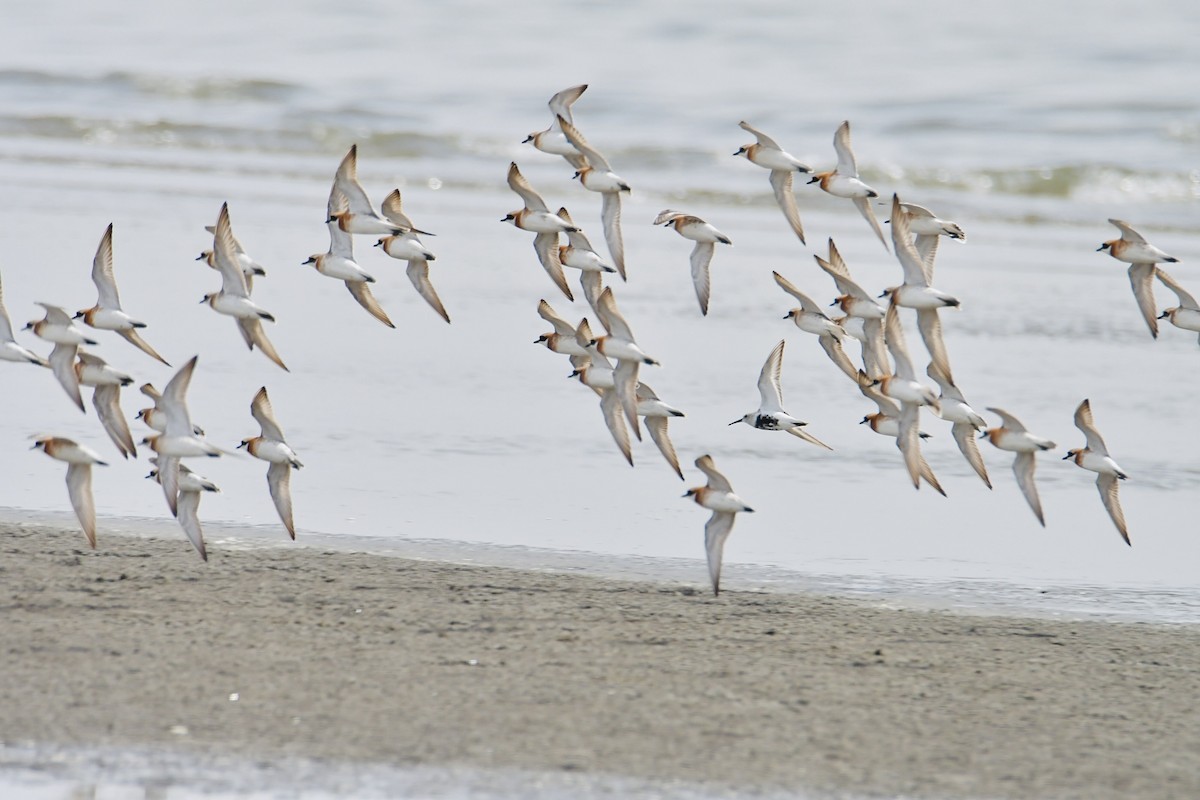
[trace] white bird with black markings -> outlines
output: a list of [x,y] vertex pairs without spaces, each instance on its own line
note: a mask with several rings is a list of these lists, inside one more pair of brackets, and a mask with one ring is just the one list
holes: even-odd
[[849,319],[861,320],[861,335],[846,322],[839,322],[847,332],[862,343],[862,357],[866,374],[873,379],[883,377],[891,372],[884,341],[883,320],[887,311],[851,277],[849,270],[833,240],[829,238],[828,245],[829,257],[827,261],[814,253],[814,258],[820,268],[832,277],[840,294],[833,304],[839,306]]
[[[414,238],[405,240],[410,243],[415,243],[415,248],[424,249],[419,240],[415,238],[417,234],[429,236],[436,236],[436,234],[417,228],[404,210],[401,194],[399,188],[395,188],[385,198],[381,205],[381,212],[384,218],[393,223],[407,234],[413,234]],[[434,260],[434,254],[424,251],[419,254],[428,260]],[[404,255],[397,255],[396,258],[404,258]]]
[[914,235],[913,243],[923,262],[927,282],[932,283],[934,267],[940,239],[944,237],[965,242],[966,235],[962,228],[955,222],[939,218],[927,208],[911,203],[900,203],[900,209],[904,214],[909,227],[910,233]]
[[90,338],[73,323],[72,319],[62,307],[42,302],[37,302],[45,311],[45,317],[41,320],[32,321],[26,324],[24,330],[30,330],[38,337],[56,344],[79,345],[98,345],[97,341]]
[[977,444],[976,433],[986,428],[986,421],[968,405],[962,392],[933,362],[927,366],[927,375],[939,385],[941,392],[939,398],[939,417],[952,423],[952,434],[960,451],[974,470],[990,490],[992,486]]
[[[573,370],[568,377],[575,378],[581,383],[598,392],[615,388],[614,373],[615,369],[609,360],[593,344],[595,337],[588,321],[585,317],[576,330],[576,342],[583,351],[583,355],[570,355]],[[621,408],[618,400],[617,407]]]
[[1106,251],[1115,259],[1131,264],[1128,275],[1134,295],[1144,319],[1153,337],[1158,338],[1158,313],[1153,291],[1153,283],[1158,263],[1178,263],[1177,259],[1151,244],[1136,230],[1123,220],[1109,218],[1108,222],[1119,229],[1122,237],[1103,242],[1097,251]]
[[388,256],[407,262],[406,274],[419,295],[449,324],[450,319],[441,300],[432,284],[429,273],[429,263],[437,258],[418,238],[418,234],[433,235],[416,229],[409,218],[403,211],[399,189],[395,189],[385,199],[382,205],[382,210],[385,216],[392,221],[410,228],[406,233],[385,237],[377,241],[376,246],[382,248]]
[[558,122],[569,142],[584,155],[586,163],[578,168],[575,175],[586,189],[602,194],[601,220],[607,246],[612,260],[623,280],[627,279],[621,224],[621,193],[631,191],[629,184],[622,178],[614,173],[606,158],[591,146],[579,131],[565,118],[559,117]]
[[781,380],[782,360],[786,340],[781,340],[770,353],[763,365],[758,381],[760,400],[759,408],[728,424],[731,425],[744,423],[756,429],[770,431],[785,431],[808,442],[831,451],[832,448],[801,429],[808,423],[790,415],[783,407]]
[[346,204],[330,210],[327,206],[327,223],[336,223],[342,231],[351,234],[376,235],[396,235],[406,232],[404,228],[389,220],[383,218],[376,212],[363,187],[357,178],[357,145],[353,144],[340,164],[335,174],[330,196],[338,192],[346,198]]
[[0,286],[0,360],[33,363],[45,367],[49,367],[49,361],[16,343],[10,317],[4,304],[2,283]]
[[602,259],[592,246],[583,231],[576,226],[566,208],[560,208],[557,215],[570,225],[578,229],[566,232],[568,244],[559,246],[560,261],[563,266],[580,270],[580,283],[587,301],[595,311],[598,300],[604,289],[602,276],[606,273],[614,273],[618,271]]
[[659,365],[658,361],[644,352],[636,342],[630,327],[617,307],[611,287],[605,289],[598,299],[596,310],[602,323],[607,331],[607,335],[597,337],[588,344],[610,359],[615,359],[617,363],[614,372],[614,387],[629,424],[637,438],[642,439],[637,419],[637,403],[636,390],[640,365]]
[[[151,408],[140,409],[135,417],[152,429],[160,433],[166,433],[167,415],[164,409],[162,394],[149,382],[139,387],[140,392],[151,399],[155,405]],[[193,433],[199,437],[205,436],[205,431],[198,425],[193,424]]]
[[637,386],[637,413],[643,417],[650,436],[668,463],[680,478],[684,479],[675,449],[669,437],[668,428],[670,418],[685,416],[683,412],[661,401],[653,390],[648,385],[639,382]]
[[551,125],[545,130],[529,134],[523,141],[543,152],[564,157],[573,168],[578,169],[586,164],[583,154],[568,141],[559,122],[560,117],[573,125],[572,106],[588,88],[587,83],[567,88],[553,95],[548,103],[552,118]]
[[[867,424],[874,433],[896,439],[900,436],[900,426],[901,408],[895,401],[885,396],[879,391],[878,384],[867,376],[865,372],[859,371],[856,381],[863,396],[875,403],[878,412],[865,415],[859,424]],[[918,466],[919,477],[941,495],[947,495],[923,455],[919,453]],[[918,430],[918,438],[923,440],[930,438],[930,434]]]
[[[207,551],[198,514],[200,500],[205,492],[220,493],[220,488],[210,480],[194,472],[185,465],[179,464],[179,487],[177,520],[188,539],[203,560],[207,562]],[[146,477],[158,482],[160,477],[157,467],[158,459],[153,457],[149,460],[156,466]]]
[[829,318],[815,301],[799,290],[778,272],[773,272],[774,279],[781,288],[800,302],[800,306],[790,310],[784,319],[791,319],[797,327],[803,331],[816,335],[822,348],[834,364],[852,380],[856,380],[857,370],[842,348],[842,342],[847,334],[844,328]]
[[159,457],[158,462],[159,480],[172,515],[176,514],[179,490],[179,464],[182,457],[219,457],[223,451],[196,434],[186,403],[186,395],[198,358],[194,356],[179,369],[166,386],[158,403],[166,420],[165,432],[159,434],[149,435],[142,440],[142,444],[151,448]]
[[268,358],[286,371],[288,369],[267,337],[262,326],[262,320],[275,321],[274,316],[251,301],[245,274],[237,258],[227,203],[223,203],[214,231],[213,259],[222,277],[222,287],[219,292],[207,294],[202,301],[219,313],[233,317],[248,348],[252,350],[257,346]]
[[705,526],[705,544],[709,574],[715,596],[719,595],[724,546],[730,534],[737,513],[743,512],[752,513],[755,511],[733,492],[731,484],[724,475],[717,471],[710,455],[704,455],[695,460],[695,464],[707,477],[706,486],[689,489],[683,497],[691,497],[699,506],[714,511]]
[[1053,441],[1031,434],[1019,420],[1004,410],[990,406],[987,410],[1002,418],[1002,426],[985,430],[982,436],[990,441],[996,448],[1017,453],[1013,466],[1014,475],[1024,496],[1039,522],[1044,527],[1045,521],[1035,481],[1035,453],[1053,449],[1057,446]]
[[1156,274],[1160,281],[1175,293],[1178,299],[1179,305],[1175,307],[1166,308],[1157,319],[1166,319],[1177,328],[1193,332],[1200,332],[1200,307],[1193,295],[1160,267],[1156,267]]
[[947,380],[952,380],[952,374],[942,332],[939,309],[947,307],[958,307],[960,303],[958,299],[931,286],[925,264],[912,241],[908,224],[908,215],[902,211],[898,195],[894,194],[892,204],[892,235],[894,251],[903,269],[904,283],[884,290],[883,296],[889,297],[892,305],[916,310],[919,331],[934,363]]
[[137,455],[132,435],[120,405],[120,388],[132,384],[132,377],[109,366],[102,358],[86,352],[79,352],[74,368],[79,385],[93,387],[93,405],[106,432],[124,458]]
[[775,198],[790,226],[801,242],[806,243],[799,212],[793,192],[794,173],[811,173],[813,169],[781,148],[775,140],[755,128],[745,121],[740,121],[739,127],[755,136],[757,142],[740,147],[733,155],[743,156],[749,161],[770,171],[770,181]]
[[1117,228],[1121,233],[1121,237],[1103,242],[1097,251],[1107,251],[1109,255],[1116,259],[1133,264],[1177,263],[1179,259],[1170,255],[1147,241],[1143,235],[1123,220],[1109,218],[1108,222]]
[[[242,268],[245,278],[248,292],[253,292],[253,278],[267,275],[266,269],[250,256],[236,236],[231,232],[230,236],[234,246],[237,261]],[[211,269],[219,271],[214,252],[211,248],[200,253],[196,260],[205,262]],[[215,234],[215,226],[209,225],[204,228],[210,235]]]
[[605,261],[594,249],[581,228],[575,224],[566,208],[558,209],[557,215],[576,230],[566,232],[568,245],[560,245],[560,259],[563,266],[573,268],[585,273],[617,273],[616,269]]
[[44,319],[28,323],[25,327],[32,330],[35,335],[55,345],[48,358],[48,363],[52,373],[71,399],[80,410],[86,413],[80,391],[75,366],[79,346],[83,344],[96,345],[95,341],[86,337],[73,323],[70,317],[63,308],[45,303],[37,303],[44,308],[46,313]]
[[[368,284],[375,282],[375,278],[364,271],[354,258],[352,236],[340,228],[336,222],[329,222],[327,226],[331,243],[327,252],[310,256],[303,264],[313,266],[318,273],[343,282],[355,301],[376,319],[390,328],[396,327],[371,292]],[[338,208],[345,208],[346,200],[336,189],[330,198],[331,219]]]
[[95,505],[92,487],[92,465],[108,466],[93,450],[70,439],[62,437],[50,437],[44,436],[36,439],[33,449],[39,449],[52,458],[69,463],[66,479],[70,501],[89,544],[93,550],[96,546],[96,532]]
[[696,243],[690,255],[691,273],[696,294],[702,313],[707,316],[711,291],[710,263],[715,252],[715,243],[732,245],[731,239],[714,227],[699,217],[670,209],[665,209],[657,215],[652,224],[672,228],[680,235]]
[[303,465],[285,440],[281,429],[275,418],[266,388],[262,386],[252,400],[251,409],[252,416],[260,424],[261,432],[259,436],[244,439],[238,447],[244,447],[252,456],[270,462],[267,477],[270,493],[279,516],[291,538],[295,540],[295,532],[290,485],[291,469],[300,469]]
[[534,248],[540,262],[555,284],[570,301],[574,299],[563,272],[559,254],[559,233],[577,231],[576,227],[550,212],[545,202],[521,173],[516,163],[512,161],[507,176],[507,182],[510,188],[523,199],[524,207],[506,215],[500,221],[508,222],[518,228],[535,233]]
[[122,308],[115,278],[112,240],[113,226],[110,222],[103,236],[94,258],[91,278],[98,291],[97,303],[93,307],[78,312],[75,317],[94,329],[114,331],[146,354],[166,365],[171,365],[140,337],[138,329],[146,327],[145,323],[134,320]]
[[600,399],[600,407],[606,426],[618,448],[628,463],[633,467],[632,447],[621,401],[616,389],[615,368],[606,356],[596,348],[594,335],[585,317],[576,330],[575,338],[584,355],[571,355],[570,359],[573,369],[569,376],[577,379],[582,384],[593,390]]
[[838,159],[835,169],[827,172],[814,173],[809,183],[818,183],[821,189],[834,196],[851,199],[860,213],[869,224],[885,248],[888,249],[887,241],[870,205],[870,199],[878,196],[878,192],[863,182],[859,177],[855,156],[851,147],[849,121],[844,121],[835,132],[833,143]]
[[1110,456],[1103,439],[1096,428],[1089,400],[1084,399],[1074,413],[1074,424],[1085,435],[1086,443],[1084,448],[1069,450],[1063,460],[1072,460],[1078,467],[1097,473],[1096,485],[1105,508],[1127,546],[1132,544],[1119,498],[1119,481],[1127,479],[1128,475]]
[[908,353],[896,306],[890,305],[886,314],[884,326],[886,344],[895,366],[895,373],[876,379],[882,394],[900,403],[899,429],[896,444],[902,453],[909,476],[915,488],[919,489],[922,457],[920,448],[919,411],[922,406],[931,406],[935,412],[940,412],[940,406],[937,396],[931,388],[917,381],[915,370]]
[[552,332],[540,335],[533,343],[541,344],[553,352],[571,356],[589,357],[586,342],[582,345],[577,340],[577,328],[572,326],[556,312],[545,299],[539,301],[537,310],[540,317],[550,323],[553,328]]

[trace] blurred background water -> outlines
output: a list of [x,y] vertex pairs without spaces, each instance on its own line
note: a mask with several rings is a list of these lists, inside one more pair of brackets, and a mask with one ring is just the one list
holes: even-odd
[[[747,563],[837,585],[899,586],[952,597],[962,581],[1023,592],[1055,587],[1091,592],[1097,605],[1131,595],[1149,618],[1194,622],[1200,602],[1200,546],[1193,526],[1200,476],[1194,415],[1199,349],[1194,336],[1166,325],[1157,343],[1146,334],[1121,264],[1094,249],[1117,234],[1105,218],[1124,217],[1180,260],[1175,275],[1199,291],[1200,14],[1190,3],[1154,3],[1130,21],[1126,5],[1105,1],[1079,8],[1021,1],[993,9],[934,2],[873,7],[867,15],[832,4],[443,3],[210,3],[182,9],[137,1],[106,8],[65,1],[23,6],[9,13],[10,44],[0,53],[0,176],[5,300],[17,326],[40,315],[34,300],[83,309],[95,302],[89,264],[105,225],[115,223],[116,272],[126,310],[149,324],[143,336],[176,365],[201,354],[190,396],[192,415],[225,447],[256,433],[248,402],[265,383],[288,438],[307,466],[292,481],[301,541],[318,533],[377,542],[436,540],[651,558],[700,557],[704,512],[680,498],[683,487],[647,441],[630,470],[613,447],[592,394],[567,379],[568,363],[530,344],[547,327],[534,313],[541,296],[574,321],[587,310],[556,295],[524,234],[498,221],[519,202],[503,181],[513,159],[554,208],[564,203],[600,246],[599,198],[578,186],[564,162],[520,142],[549,124],[548,96],[579,81],[592,86],[575,107],[577,124],[634,187],[623,214],[630,282],[614,290],[641,343],[664,364],[642,373],[663,399],[688,413],[670,426],[684,466],[706,451],[759,513],[739,520],[727,551],[727,585],[737,588]],[[958,455],[946,425],[928,417],[926,454],[950,496],[912,491],[893,443],[856,424],[872,407],[784,315],[792,303],[770,280],[774,269],[824,301],[835,292],[811,259],[833,235],[859,281],[871,291],[899,282],[900,271],[850,204],[796,181],[809,247],[791,235],[771,197],[766,172],[730,155],[750,138],[735,126],[746,118],[817,169],[833,166],[832,131],[850,118],[862,176],[886,197],[893,191],[963,225],[969,241],[942,244],[936,282],[963,302],[943,319],[956,379],[975,407],[1003,406],[1060,447],[1038,460],[1048,528],[1040,529],[1014,484],[1008,455],[982,444],[996,490],[989,493]],[[176,534],[143,460],[122,464],[91,413],[77,414],[47,371],[4,364],[2,504],[9,518],[69,513],[61,465],[26,451],[31,433],[50,431],[89,443],[115,462],[94,477],[101,538],[147,517]],[[361,179],[376,202],[395,186],[438,257],[431,272],[454,323],[446,327],[414,293],[397,263],[359,237],[356,251],[397,331],[372,321],[337,284],[300,263],[328,246],[323,216],[332,172],[351,143],[359,143]],[[293,371],[289,375],[244,348],[232,322],[197,304],[218,277],[193,261],[222,202],[229,201],[236,234],[269,272],[254,296],[279,319],[266,330]],[[225,488],[200,509],[214,537],[224,523],[282,538],[259,462],[228,457],[194,466]],[[1135,547],[1123,545],[1104,512],[1089,474],[1057,459],[1083,442],[1070,417],[1085,396],[1115,457],[1131,475],[1121,494]],[[784,401],[835,453],[727,423],[754,407],[761,361],[781,337],[786,339]],[[667,205],[702,215],[736,242],[715,255],[711,315],[699,316],[688,275],[689,243],[648,223]],[[95,352],[139,379],[163,385],[172,373],[109,334]],[[131,419],[144,398],[126,389],[123,405]],[[1160,308],[1176,300],[1160,287]]]

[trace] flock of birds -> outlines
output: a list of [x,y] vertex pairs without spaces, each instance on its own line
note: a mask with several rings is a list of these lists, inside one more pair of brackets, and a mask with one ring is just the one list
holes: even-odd
[[[920,410],[925,406],[948,423],[960,452],[990,490],[992,486],[976,437],[1015,455],[1013,470],[1024,497],[1043,527],[1045,522],[1034,478],[1037,453],[1056,448],[1056,443],[1030,433],[1013,413],[988,407],[1001,421],[993,428],[969,404],[954,380],[938,312],[960,302],[932,285],[940,238],[966,240],[961,226],[893,194],[890,207],[891,248],[871,205],[878,193],[859,178],[847,121],[835,133],[836,168],[816,173],[761,131],[742,121],[739,126],[756,138],[733,153],[768,171],[774,196],[791,230],[803,244],[806,240],[793,190],[797,172],[832,196],[851,200],[886,250],[896,254],[903,280],[876,297],[856,283],[832,238],[827,257],[814,256],[817,266],[834,281],[841,317],[831,318],[816,301],[776,271],[775,283],[800,304],[785,315],[802,331],[814,335],[829,358],[879,410],[862,418],[875,433],[894,438],[914,488],[924,483],[946,494],[921,452]],[[506,181],[524,204],[501,220],[532,234],[536,258],[565,298],[575,301],[564,267],[580,271],[579,287],[605,333],[597,335],[586,316],[573,325],[543,299],[536,310],[553,328],[536,342],[571,359],[572,375],[597,394],[605,424],[623,457],[632,465],[631,436],[642,439],[639,417],[668,464],[681,479],[685,478],[668,432],[668,421],[684,414],[661,400],[638,373],[660,363],[639,345],[604,275],[628,279],[621,228],[621,196],[632,188],[576,127],[571,108],[588,87],[582,84],[555,94],[550,100],[551,124],[524,140],[540,151],[564,158],[584,188],[601,195],[601,221],[609,258],[598,252],[564,207],[554,213],[513,162]],[[140,335],[145,326],[123,310],[114,277],[111,224],[102,239],[91,270],[98,294],[97,304],[72,316],[61,307],[40,302],[46,317],[25,327],[55,346],[47,359],[16,343],[0,290],[0,359],[48,366],[76,406],[84,412],[80,386],[94,387],[93,405],[103,427],[123,457],[136,456],[134,440],[120,407],[120,388],[135,381],[83,347],[98,344],[74,322],[116,333],[152,358],[167,363]],[[373,279],[354,259],[353,235],[372,236],[387,255],[408,262],[407,275],[424,300],[449,324],[450,319],[430,280],[429,263],[436,257],[418,238],[424,234],[403,211],[399,189],[390,193],[377,212],[357,178],[357,148],[352,146],[336,171],[327,206],[330,249],[306,260],[322,275],[344,282],[353,299],[384,326],[395,327],[369,289]],[[140,442],[155,453],[150,477],[160,483],[171,511],[200,556],[207,557],[198,511],[200,496],[220,490],[181,461],[228,453],[208,440],[187,412],[186,393],[198,359],[193,356],[159,393],[148,383],[140,388],[154,403],[136,415],[152,431]],[[275,317],[250,299],[255,278],[267,274],[234,237],[227,204],[211,228],[213,247],[198,258],[221,274],[222,288],[203,297],[212,310],[234,318],[244,342],[287,371],[262,325]],[[1113,219],[1121,237],[1103,243],[1099,249],[1130,265],[1128,272],[1138,306],[1154,337],[1158,319],[1200,333],[1200,304],[1159,265],[1178,260],[1155,247],[1124,221]],[[303,466],[283,436],[264,386],[251,402],[251,414],[261,427],[260,435],[240,442],[250,455],[269,462],[268,483],[279,517],[294,540],[290,472]],[[704,529],[712,591],[719,594],[722,553],[737,514],[752,511],[706,454],[694,461],[708,481],[684,495],[713,512]],[[1075,410],[1074,419],[1086,442],[1064,458],[1093,473],[1105,508],[1126,544],[1131,543],[1118,495],[1119,481],[1128,477],[1109,454],[1085,398]],[[91,547],[97,543],[90,467],[105,463],[94,450],[61,436],[37,436],[35,447],[66,464],[70,500]],[[784,410],[781,386],[784,340],[769,353],[758,379],[759,407],[731,423],[768,431],[784,431],[818,447],[833,449],[805,430],[806,423]],[[696,215],[666,208],[654,221],[693,242],[689,265],[701,313],[707,314],[711,297],[710,265],[718,244],[732,245],[730,238]],[[931,359],[925,372],[938,389],[921,382],[907,347],[900,311],[915,310],[918,331]],[[1180,304],[1159,314],[1152,290],[1156,278],[1177,295]],[[859,362],[843,349],[849,338],[860,342]]]
[[[111,223],[102,237],[90,273],[99,295],[95,305],[72,316],[61,306],[38,302],[46,316],[25,326],[35,335],[55,345],[46,359],[16,343],[0,287],[0,359],[47,366],[79,410],[86,413],[80,387],[94,387],[93,406],[104,429],[123,458],[137,457],[136,444],[120,405],[120,389],[135,382],[133,377],[108,365],[105,360],[83,348],[100,343],[75,324],[76,319],[92,329],[115,332],[153,359],[170,366],[139,334],[147,326],[124,311],[115,281]],[[344,282],[352,297],[379,322],[395,327],[368,288],[375,280],[354,261],[352,234],[371,234],[389,256],[408,262],[407,273],[418,292],[443,319],[450,320],[429,278],[428,262],[436,258],[420,241],[420,234],[403,211],[398,189],[383,201],[383,217],[376,213],[357,179],[357,147],[352,147],[338,168],[328,202],[326,222],[330,238],[329,250],[305,260],[321,274]],[[139,442],[154,453],[149,477],[161,484],[168,507],[201,557],[208,560],[198,509],[203,493],[220,491],[216,484],[191,470],[181,459],[220,456],[229,452],[206,440],[204,429],[192,423],[185,398],[198,358],[194,355],[171,379],[161,393],[149,382],[139,388],[154,404],[135,415],[152,431]],[[267,274],[234,236],[227,204],[222,205],[215,225],[205,229],[213,235],[213,246],[196,258],[221,274],[222,287],[201,300],[216,312],[233,318],[246,345],[259,351],[287,372],[288,368],[265,333],[263,321],[274,322],[274,316],[250,299],[255,278]],[[296,537],[290,486],[291,470],[304,466],[287,442],[275,415],[265,386],[251,401],[251,415],[260,425],[260,435],[242,440],[237,448],[269,463],[267,480],[272,501],[291,539]],[[62,436],[38,435],[33,448],[68,464],[66,479],[70,501],[91,548],[96,546],[96,526],[91,467],[108,464],[93,449]]]

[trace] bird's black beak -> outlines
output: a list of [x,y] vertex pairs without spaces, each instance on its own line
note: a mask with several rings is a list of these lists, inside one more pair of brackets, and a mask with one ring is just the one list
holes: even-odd
[[1106,250],[1110,247],[1107,243],[1103,243],[1098,249],[1097,247],[1097,252],[1101,251]]
[[1074,453],[1072,452],[1067,452],[1069,453],[1060,460],[1070,460],[1070,459],[1074,458]]
[[200,305],[201,304],[207,303],[210,297],[206,296],[199,301]]
[[247,447],[248,443],[247,441],[243,440],[237,447],[236,449],[240,449],[244,447]]
[[385,241],[385,239],[380,239],[372,246],[377,247],[379,247],[383,245]]
[[527,136],[523,141],[522,139],[522,143],[528,143],[534,140],[534,135],[530,134],[532,135]]
[[77,319],[81,318],[84,314],[84,312],[82,311],[78,311],[73,317],[73,319]]
[[819,182],[820,178],[816,177],[810,179],[807,183],[810,184]]
[[864,417],[860,422],[859,424],[867,424],[869,421],[869,417],[865,416]]
[[572,179],[577,179],[579,178],[581,173],[577,170],[572,177]]
[[730,426],[738,424],[742,422],[743,420],[739,418],[739,419],[732,422],[727,425]]
[[1165,311],[1162,314],[1157,317],[1157,319],[1164,319],[1169,317],[1169,312]]
[[328,216],[326,220],[325,219],[326,224],[336,221],[336,217],[332,215]]

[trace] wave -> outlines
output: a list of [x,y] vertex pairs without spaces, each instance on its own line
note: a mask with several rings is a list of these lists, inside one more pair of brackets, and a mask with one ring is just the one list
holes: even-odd
[[1110,164],[1073,164],[1050,167],[1034,166],[999,169],[977,169],[951,170],[936,168],[899,169],[887,172],[887,178],[919,187],[937,187],[968,192],[1068,199],[1103,199],[1104,195],[1113,194],[1150,200],[1194,200],[1200,197],[1200,170],[1146,171]]
[[166,97],[208,101],[232,101],[290,102],[306,90],[298,85],[267,79],[197,78],[167,76],[118,71],[89,75],[79,75],[15,69],[0,69],[0,91],[19,91],[23,90],[68,92],[72,89],[90,92],[100,89],[107,93],[123,93],[162,98]]
[[0,139],[29,139],[71,141],[124,147],[171,148],[234,152],[257,151],[266,153],[321,154],[342,150],[354,141],[379,156],[402,159],[440,155],[471,154],[478,149],[475,145],[417,131],[381,131],[364,134],[360,128],[311,118],[305,124],[259,127],[152,119],[146,120],[50,115],[16,117],[0,115]]
[[[423,129],[392,129],[377,119],[372,125],[355,124],[342,113],[289,114],[256,116],[263,127],[156,118],[140,119],[54,115],[17,116],[0,114],[0,141],[29,139],[81,143],[122,148],[173,149],[237,153],[252,152],[317,156],[341,152],[353,142],[378,158],[487,161],[512,159],[516,140],[478,135],[433,133]],[[1026,166],[1010,168],[863,167],[862,176],[867,182],[880,187],[898,186],[944,194],[1011,197],[1051,201],[1192,203],[1200,198],[1200,170],[1145,171],[1114,164],[1076,164],[1051,167]],[[742,206],[770,205],[773,199],[720,169],[715,154],[697,150],[660,149],[642,146],[626,150],[614,149],[610,158],[629,175],[657,173],[665,178],[658,185],[679,187],[663,193],[671,202]],[[797,196],[803,204],[803,179],[797,181]],[[1029,213],[1037,216],[1037,206],[1029,206]]]
[[[518,145],[529,126],[524,116],[502,118],[499,125],[479,130],[446,128],[445,116],[434,120],[422,105],[393,107],[333,96],[314,86],[260,78],[195,78],[117,71],[89,75],[0,68],[0,153],[25,153],[21,140],[92,145],[83,158],[103,160],[112,155],[95,146],[317,156],[331,155],[356,142],[379,158],[475,165],[507,160],[526,151]],[[1200,198],[1200,169],[1174,167],[1168,160],[1159,168],[1136,167],[1113,160],[1108,147],[1092,148],[1106,160],[1094,160],[1061,144],[1062,133],[1047,129],[1037,143],[1043,152],[1074,155],[1073,162],[1001,166],[967,161],[946,166],[929,164],[937,157],[919,147],[907,150],[927,164],[863,162],[863,178],[883,190],[897,186],[935,197],[940,195],[1004,197],[1032,200],[1024,213],[1040,216],[1041,202],[1078,201],[1105,204],[1136,202],[1191,203]],[[638,185],[657,184],[669,202],[743,206],[769,205],[772,199],[744,179],[749,168],[736,163],[728,146],[690,140],[681,131],[696,120],[671,119],[657,142],[633,136],[606,145],[606,153],[629,177],[645,176]],[[947,115],[933,115],[903,124],[893,123],[891,132],[902,153],[908,144],[926,145],[930,130],[953,136],[970,130],[987,142],[993,135]],[[1157,133],[1185,149],[1200,139],[1200,123],[1178,119]],[[447,101],[448,107],[471,106],[475,99],[463,95]],[[803,179],[797,181],[797,195],[804,204]]]

